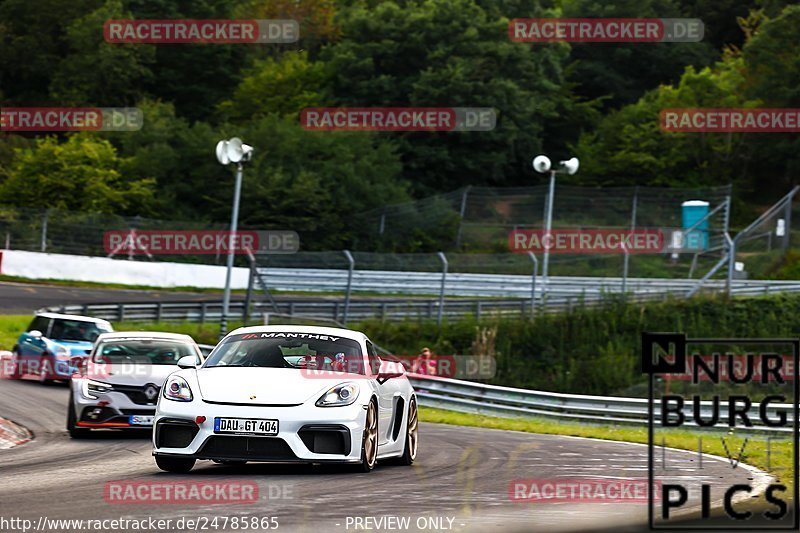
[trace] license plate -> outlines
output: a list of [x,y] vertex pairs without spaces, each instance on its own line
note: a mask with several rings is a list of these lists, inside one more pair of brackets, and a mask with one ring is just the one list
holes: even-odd
[[154,416],[150,415],[129,415],[129,424],[132,425],[153,426],[153,422]]
[[237,418],[226,418],[218,417],[214,419],[214,433],[229,433],[259,435],[278,435],[278,420]]

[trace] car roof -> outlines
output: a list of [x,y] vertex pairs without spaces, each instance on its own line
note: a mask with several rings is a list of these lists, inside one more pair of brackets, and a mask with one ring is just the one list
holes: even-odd
[[166,332],[144,331],[119,331],[117,332],[113,332],[103,333],[98,336],[97,341],[112,340],[116,338],[133,339],[133,338],[142,339],[153,339],[178,340],[192,343],[196,343],[191,336],[184,334],[170,333]]
[[35,313],[35,316],[40,317],[54,319],[61,319],[79,321],[89,322],[94,323],[110,324],[110,322],[104,319],[79,315],[65,314],[56,313],[50,312],[42,312],[38,313]]
[[359,331],[342,328],[337,328],[317,326],[292,325],[267,325],[244,327],[239,328],[229,333],[229,335],[237,334],[256,333],[281,332],[304,333],[308,333],[332,336],[339,336],[355,340],[363,341],[367,341],[367,336],[363,333]]

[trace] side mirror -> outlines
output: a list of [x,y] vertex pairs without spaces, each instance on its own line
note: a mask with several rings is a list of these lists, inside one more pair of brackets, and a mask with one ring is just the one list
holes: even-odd
[[177,366],[182,369],[196,368],[198,363],[198,358],[195,356],[184,356],[177,361]]
[[39,339],[43,337],[43,333],[41,331],[37,330],[30,330],[32,331],[28,332],[29,336],[33,338]]
[[390,379],[400,377],[406,373],[402,363],[398,363],[385,361],[382,364],[377,376],[377,380],[379,384],[383,384]]

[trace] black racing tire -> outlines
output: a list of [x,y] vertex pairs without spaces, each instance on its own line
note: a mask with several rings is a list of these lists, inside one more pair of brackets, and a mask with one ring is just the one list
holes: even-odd
[[169,456],[155,455],[155,462],[160,469],[168,472],[177,473],[188,473],[193,467],[196,461],[194,458],[172,457]]
[[69,434],[72,439],[79,439],[87,437],[90,433],[90,429],[86,428],[77,427],[77,418],[74,409],[74,400],[73,393],[70,392],[69,400],[67,410],[67,417],[66,428]]
[[377,463],[378,431],[378,415],[376,402],[373,399],[369,404],[365,421],[365,427],[363,433],[361,448],[361,461],[357,467],[357,471],[365,473],[371,472],[375,467]]

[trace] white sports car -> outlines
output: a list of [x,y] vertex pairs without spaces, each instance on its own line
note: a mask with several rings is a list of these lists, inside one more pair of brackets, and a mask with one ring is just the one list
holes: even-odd
[[362,333],[344,329],[287,325],[240,328],[227,335],[199,367],[191,357],[177,363],[182,369],[168,377],[158,401],[153,434],[154,457],[159,468],[172,472],[188,472],[198,459],[230,464],[252,461],[264,462],[353,463],[361,471],[371,471],[379,459],[393,458],[409,466],[416,457],[418,445],[418,422],[416,397],[401,364],[381,361],[369,339]]

